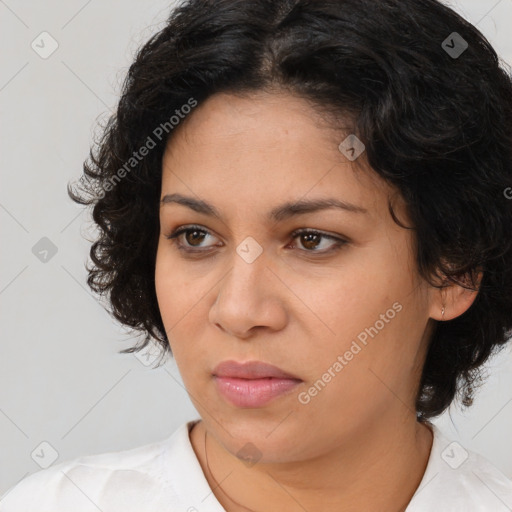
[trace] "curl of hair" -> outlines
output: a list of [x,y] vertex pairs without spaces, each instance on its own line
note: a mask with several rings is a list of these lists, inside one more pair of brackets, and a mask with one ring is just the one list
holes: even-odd
[[[503,192],[512,185],[512,82],[510,72],[483,35],[462,17],[435,0],[191,0],[180,3],[171,13],[165,26],[139,50],[126,76],[118,106],[85,163],[81,189],[77,194],[68,186],[69,196],[78,203],[93,206],[93,219],[101,233],[89,251],[94,266],[89,269],[88,285],[98,294],[108,294],[112,315],[121,323],[145,334],[142,344],[120,352],[143,350],[153,337],[165,352],[171,352],[157,302],[154,279],[155,258],[159,234],[159,203],[162,155],[167,141],[173,137],[172,129],[159,139],[154,131],[193,98],[199,103],[217,92],[240,94],[281,89],[307,100],[326,113],[339,113],[366,146],[366,159],[376,173],[397,189],[405,201],[415,237],[415,254],[420,274],[435,287],[455,283],[480,291],[471,307],[459,317],[435,324],[417,393],[416,408],[420,421],[441,414],[459,393],[465,405],[470,405],[483,363],[508,340],[512,333],[512,203]],[[467,41],[469,47],[455,59],[441,45],[455,31]],[[154,146],[143,159],[134,156],[151,137]],[[482,272],[480,284],[475,278]]]

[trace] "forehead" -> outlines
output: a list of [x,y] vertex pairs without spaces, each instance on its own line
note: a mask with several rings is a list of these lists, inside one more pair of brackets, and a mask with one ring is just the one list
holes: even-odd
[[[217,153],[216,148],[225,149],[222,145],[240,142],[240,146],[233,145],[230,149],[231,158],[239,152],[247,152],[248,146],[266,151],[283,152],[302,149],[301,153],[330,152],[338,157],[339,153],[337,149],[342,130],[338,127],[334,128],[331,119],[326,111],[321,112],[310,103],[296,96],[282,92],[269,93],[265,92],[256,92],[242,96],[224,93],[214,94],[193,110],[177,127],[170,138],[166,148],[166,154],[173,153],[183,145],[194,146],[197,150],[205,145],[213,156]],[[310,143],[303,147],[306,138]]]
[[212,203],[232,203],[236,211],[260,207],[267,210],[274,205],[301,199],[338,196],[342,200],[371,210],[369,215],[383,215],[387,210],[387,199],[392,188],[367,166],[364,153],[353,163],[337,148],[349,133],[331,123],[308,102],[291,95],[260,93],[249,96],[222,94],[213,95],[197,107],[174,131],[168,141],[162,163],[162,196],[168,193],[182,193],[211,199]]

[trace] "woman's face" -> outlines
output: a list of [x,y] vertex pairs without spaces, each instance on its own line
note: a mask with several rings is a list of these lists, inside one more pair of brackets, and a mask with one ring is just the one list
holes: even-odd
[[[413,231],[398,227],[388,212],[388,198],[394,191],[372,171],[362,166],[356,171],[353,161],[337,147],[348,136],[326,126],[305,101],[288,95],[260,93],[244,98],[219,93],[198,106],[174,133],[164,153],[161,198],[175,193],[211,205],[218,217],[168,199],[160,205],[160,233],[155,274],[158,303],[171,347],[184,383],[208,431],[234,455],[249,441],[256,447],[262,462],[292,461],[327,453],[336,443],[381,421],[390,424],[415,414],[414,403],[434,311],[433,289],[418,277],[413,251]],[[271,364],[300,379],[280,394],[265,402],[257,399],[256,385],[237,401],[223,395],[213,369],[226,360],[242,362],[259,361]],[[270,214],[286,204],[331,199],[351,204],[356,208],[288,209],[273,219]],[[399,219],[408,222],[403,205],[396,197],[392,204]],[[173,239],[166,238],[180,227],[192,226],[191,230]],[[321,231],[322,235],[292,235],[298,229]],[[364,152],[357,161],[364,162]]]

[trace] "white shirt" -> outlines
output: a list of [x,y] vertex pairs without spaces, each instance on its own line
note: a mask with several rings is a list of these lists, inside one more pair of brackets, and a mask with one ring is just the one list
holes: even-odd
[[[0,512],[225,512],[210,488],[191,444],[189,434],[197,419],[183,424],[168,438],[132,449],[79,457],[29,475],[6,492],[0,500]],[[429,423],[434,433],[433,444],[424,476],[405,512],[510,512],[512,508],[512,481],[481,455],[464,449],[459,443],[449,441],[435,425]]]

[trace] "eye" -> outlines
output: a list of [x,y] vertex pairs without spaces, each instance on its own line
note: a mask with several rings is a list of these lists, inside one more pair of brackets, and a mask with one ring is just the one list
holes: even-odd
[[[169,235],[166,236],[167,239],[177,239],[178,243],[177,242],[178,248],[187,252],[204,252],[204,250],[194,251],[193,248],[200,247],[202,246],[198,245],[205,239],[205,235],[207,236],[211,236],[209,232],[201,227],[192,225],[193,226],[188,226],[179,228]],[[180,237],[184,233],[186,244],[181,244]]]
[[[307,229],[300,229],[294,231],[291,235],[293,240],[294,239],[298,238],[302,246],[306,248],[304,252],[317,252],[323,254],[339,249],[348,242],[340,237],[336,237],[332,235],[328,235],[319,231]],[[323,240],[331,240],[333,243],[326,249],[317,249],[323,244],[319,243]]]
[[[313,253],[324,254],[339,249],[348,242],[347,240],[315,230],[307,229],[300,229],[294,231],[291,235],[292,240],[299,239],[301,244],[305,249],[298,249],[305,253]],[[179,228],[172,233],[166,236],[167,239],[177,240],[178,249],[190,253],[204,253],[208,251],[203,248],[214,247],[215,245],[201,245],[206,238],[214,236],[209,231],[199,226],[194,225],[190,225]],[[332,244],[326,248],[322,248],[322,241],[330,240]],[[183,234],[185,243],[179,239]]]

